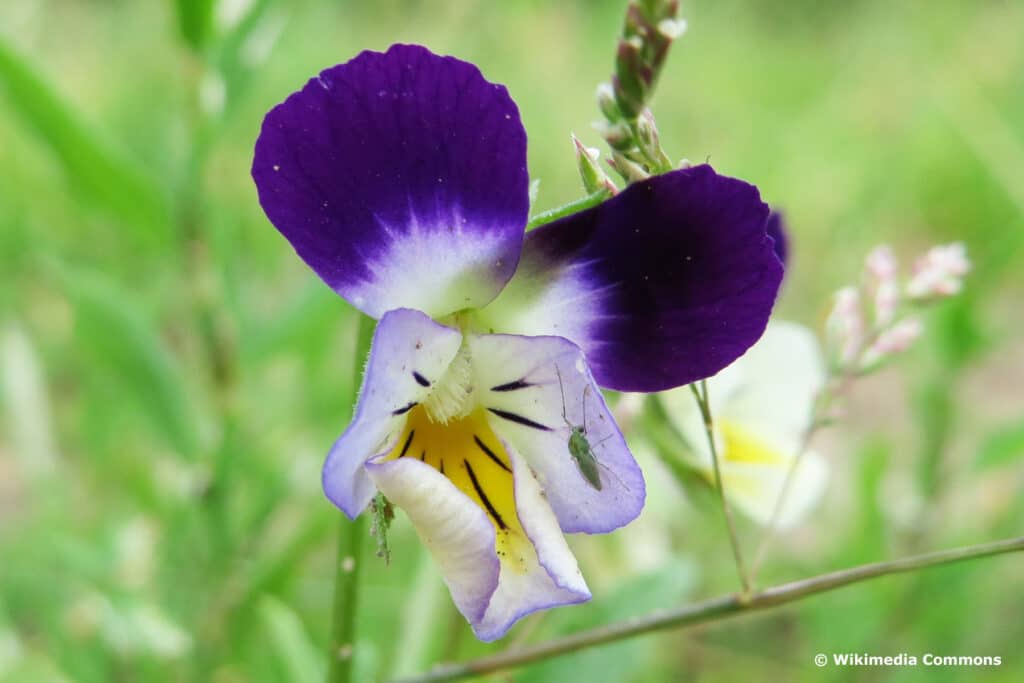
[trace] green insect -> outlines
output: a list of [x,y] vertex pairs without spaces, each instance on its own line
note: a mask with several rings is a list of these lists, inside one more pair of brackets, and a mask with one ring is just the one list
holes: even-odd
[[384,559],[386,565],[390,565],[391,554],[387,534],[394,517],[394,510],[392,504],[382,493],[378,493],[371,501],[372,523],[370,533],[377,538],[377,556]]
[[625,489],[629,489],[609,468],[598,461],[594,452],[595,448],[609,439],[614,435],[609,435],[593,446],[588,439],[586,423],[586,399],[590,389],[590,384],[586,386],[583,396],[583,425],[575,425],[570,422],[567,416],[564,388],[560,372],[556,365],[556,373],[558,377],[562,402],[562,413],[563,419],[571,431],[568,442],[568,449],[582,476],[591,487],[599,491],[603,488],[599,467],[602,467],[618,479]]

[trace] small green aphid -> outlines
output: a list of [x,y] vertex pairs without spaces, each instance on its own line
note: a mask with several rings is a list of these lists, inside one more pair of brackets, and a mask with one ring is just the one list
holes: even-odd
[[370,532],[377,539],[377,556],[384,559],[386,565],[390,565],[391,554],[387,534],[390,525],[394,518],[394,510],[392,504],[382,493],[378,493],[371,501],[372,522]]
[[559,369],[556,365],[556,373],[558,377],[562,402],[562,413],[563,419],[571,431],[568,442],[568,449],[581,474],[590,486],[599,491],[603,489],[600,475],[599,466],[603,467],[610,472],[607,467],[599,462],[594,453],[594,448],[608,439],[610,435],[592,447],[587,435],[586,420],[586,400],[590,387],[589,383],[585,388],[583,396],[583,425],[574,425],[568,420],[565,400],[564,387]]

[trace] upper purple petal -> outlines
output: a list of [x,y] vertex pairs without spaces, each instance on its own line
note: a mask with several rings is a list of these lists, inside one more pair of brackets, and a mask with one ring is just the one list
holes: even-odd
[[394,45],[385,53],[366,51],[350,61],[325,70],[267,114],[256,147],[252,171],[261,204],[270,220],[323,280],[356,307],[375,317],[397,307],[420,309],[436,317],[462,308],[481,306],[495,297],[516,269],[529,202],[525,134],[516,107],[504,87],[486,81],[474,65],[449,57],[439,57],[421,46]]
[[784,221],[781,212],[777,211],[772,211],[767,220],[766,229],[768,236],[772,238],[776,255],[784,267],[788,266],[789,246],[789,240]]
[[717,174],[708,165],[663,174],[633,185],[603,204],[528,232],[520,270],[501,296],[483,311],[482,322],[494,330],[531,335],[553,334],[568,337],[582,348],[599,384],[622,391],[661,391],[713,375],[745,352],[763,333],[784,272],[766,232],[768,208],[753,185]]

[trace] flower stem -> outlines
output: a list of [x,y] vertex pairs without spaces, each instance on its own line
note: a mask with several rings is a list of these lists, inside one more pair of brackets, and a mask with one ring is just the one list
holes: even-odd
[[542,212],[531,218],[527,223],[526,230],[532,229],[597,205],[612,195],[608,190],[603,189],[559,207]]
[[[358,588],[362,562],[362,554],[366,533],[366,525],[363,515],[352,521],[340,514],[336,559],[334,595],[332,613],[332,623],[327,672],[327,683],[350,683],[353,679],[352,673],[356,640],[356,613],[358,598]],[[359,317],[352,383],[353,394],[357,393],[362,379],[364,360],[367,356],[371,344],[375,321],[360,313]]]
[[819,429],[826,425],[828,420],[827,416],[833,402],[847,391],[852,383],[859,375],[858,369],[864,353],[877,339],[881,331],[876,328],[861,342],[856,350],[854,359],[841,369],[831,369],[823,387],[815,399],[810,423],[802,436],[797,452],[788,467],[781,487],[774,503],[771,516],[755,553],[750,575],[751,581],[755,581],[769,550],[777,534],[781,513],[798,470],[813,438]]
[[795,478],[795,474],[802,462],[809,447],[810,441],[823,423],[816,418],[805,431],[802,437],[796,454],[788,467],[781,487],[774,503],[768,524],[764,528],[762,537],[755,553],[751,568],[751,581],[755,581],[769,549],[776,535],[778,525],[784,505]]
[[696,384],[689,384],[702,415],[705,432],[712,460],[714,476],[714,484],[726,523],[736,566],[744,594],[749,594],[751,590],[751,582],[744,561],[739,540],[731,510],[725,495],[716,443],[714,436],[713,419],[711,412],[706,380],[701,380],[699,390]]
[[866,564],[778,585],[748,594],[730,594],[674,609],[657,611],[648,616],[599,627],[554,640],[461,663],[438,667],[428,674],[400,680],[394,683],[438,683],[466,678],[512,668],[652,632],[676,628],[692,627],[736,615],[774,607],[850,585],[888,575],[911,572],[1001,554],[1024,551],[1024,536],[992,542],[918,555],[896,560]]

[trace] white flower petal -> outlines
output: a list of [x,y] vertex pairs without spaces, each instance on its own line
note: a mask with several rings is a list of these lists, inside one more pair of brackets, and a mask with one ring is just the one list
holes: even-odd
[[[791,462],[787,461],[777,464],[745,463],[725,462],[722,468],[723,484],[728,500],[756,522],[764,526],[770,523]],[[790,484],[784,504],[776,521],[776,528],[783,529],[793,527],[805,517],[820,500],[826,489],[828,469],[826,462],[816,454],[808,452],[802,458]],[[707,477],[713,476],[709,470]]]
[[322,478],[325,495],[353,519],[364,509],[373,495],[374,487],[363,468],[367,460],[390,449],[410,408],[424,401],[431,393],[434,384],[443,374],[457,354],[462,338],[460,331],[438,324],[421,312],[408,309],[399,309],[386,313],[381,319],[374,336],[369,360],[353,421],[333,446],[324,465]]
[[[459,487],[469,485],[461,478],[458,485],[431,465],[411,457],[369,461],[365,466],[383,494],[408,514],[421,539],[437,563],[458,609],[469,621],[479,639],[488,641],[500,638],[517,619],[540,609],[586,601],[591,595],[535,477],[518,453],[507,451],[514,475],[496,473],[486,476],[479,460],[471,478],[488,509]],[[448,475],[454,476],[456,468],[449,464]],[[499,518],[502,528],[496,529]]]
[[[645,492],[644,478],[591,375],[580,348],[562,337],[524,337],[512,335],[472,335],[467,338],[473,361],[478,400],[488,410],[491,427],[506,444],[519,453],[535,472],[562,529],[567,532],[603,533],[622,526],[634,519],[643,507]],[[586,476],[570,450],[569,441],[574,429],[586,425],[585,438],[596,461],[594,467],[600,482],[600,490]]]
[[366,468],[376,485],[389,500],[407,513],[418,534],[437,564],[457,608],[472,623],[479,623],[483,618],[491,597],[498,585],[500,565],[495,547],[495,529],[484,510],[455,486],[449,479],[430,466],[412,458],[400,458],[392,461],[367,463]]
[[516,559],[502,558],[502,568],[499,584],[491,600],[483,620],[479,625],[474,624],[474,631],[481,640],[490,641],[501,637],[515,621],[533,612],[551,607],[582,602],[591,598],[590,592],[552,511],[539,484],[521,456],[509,449],[514,471],[516,507],[520,522],[532,544],[533,552],[522,552],[522,564],[516,565]]
[[811,419],[815,397],[825,382],[825,370],[817,339],[809,329],[795,323],[772,321],[761,340],[743,356],[713,379],[711,384],[712,396],[721,392],[718,388],[719,382],[732,385],[732,390],[723,396],[718,415],[731,419],[777,442],[785,450],[795,450]]

